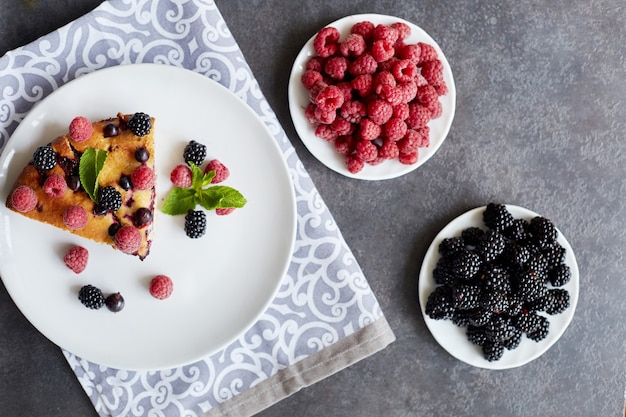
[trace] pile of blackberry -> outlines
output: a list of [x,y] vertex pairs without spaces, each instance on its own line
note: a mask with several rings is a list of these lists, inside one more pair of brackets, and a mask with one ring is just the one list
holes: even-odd
[[549,322],[546,315],[560,314],[570,306],[570,297],[568,291],[562,288],[571,279],[571,271],[565,262],[565,249],[557,241],[558,233],[553,223],[544,217],[538,216],[529,221],[514,218],[503,204],[489,203],[482,214],[485,228],[471,227],[463,230],[460,236],[443,239],[438,248],[441,256],[433,272],[433,278],[437,286],[429,296],[425,308],[427,316],[436,320],[449,320],[461,327],[465,327],[468,340],[482,348],[484,358],[490,362],[499,360],[505,351],[514,349],[519,346],[523,336],[537,342],[544,339],[549,334]]

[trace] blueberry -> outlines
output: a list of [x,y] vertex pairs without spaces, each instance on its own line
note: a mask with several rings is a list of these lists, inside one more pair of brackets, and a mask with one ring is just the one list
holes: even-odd
[[70,175],[67,179],[67,187],[73,191],[77,191],[79,190],[81,186],[80,179],[78,175]]
[[150,154],[146,148],[142,147],[139,147],[135,152],[135,159],[139,162],[145,162],[149,159],[150,155]]
[[124,175],[120,178],[119,183],[122,189],[127,190],[131,189],[132,187],[132,183],[130,177],[126,175]]
[[121,227],[122,226],[118,223],[114,223],[110,225],[108,229],[108,233],[110,236],[114,236]]
[[122,296],[119,292],[110,295],[106,297],[105,302],[106,305],[109,310],[113,312],[118,312],[122,310],[124,308],[125,304],[124,298]]
[[152,221],[152,216],[153,218],[152,212],[147,208],[138,208],[134,215],[134,224],[138,227],[142,226]]
[[119,127],[114,123],[109,123],[104,126],[103,132],[105,137],[110,137],[117,136],[119,133]]

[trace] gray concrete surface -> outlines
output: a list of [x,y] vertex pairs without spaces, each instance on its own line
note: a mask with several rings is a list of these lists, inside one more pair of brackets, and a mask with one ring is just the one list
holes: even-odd
[[[290,397],[259,414],[263,416],[502,416],[623,416],[626,357],[626,286],[624,282],[626,163],[626,7],[622,0],[522,1],[481,2],[468,0],[450,1],[372,0],[254,1],[217,0],[220,9],[266,95],[360,263],[398,340],[381,352]],[[447,140],[437,154],[420,169],[399,179],[377,182],[354,181],[332,172],[312,157],[300,141],[291,122],[287,100],[287,83],[291,65],[300,48],[319,28],[345,15],[368,12],[393,15],[412,21],[428,32],[444,50],[454,73],[457,90],[456,116]],[[544,355],[519,369],[491,371],[471,367],[450,356],[431,336],[420,314],[416,293],[418,271],[425,253],[434,236],[447,222],[469,209],[494,201],[524,206],[554,220],[574,248],[581,274],[580,297],[574,320],[562,338]],[[58,348],[37,332],[14,306],[4,287],[0,287],[0,416],[90,416],[96,414]],[[66,23],[99,4],[98,0],[3,0],[0,15],[0,54],[33,40]]]

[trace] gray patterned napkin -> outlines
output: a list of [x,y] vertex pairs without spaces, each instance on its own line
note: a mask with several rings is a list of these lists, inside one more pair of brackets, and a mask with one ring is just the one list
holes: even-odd
[[138,372],[108,368],[82,359],[67,351],[63,352],[98,413],[103,416],[213,416],[222,415],[245,416],[254,414],[287,396],[383,348],[393,341],[394,337],[358,264],[261,91],[237,44],[213,1],[209,0],[110,0],[74,22],[30,44],[8,53],[0,59],[0,152],[19,123],[36,103],[60,86],[84,74],[115,65],[151,62],[187,68],[211,78],[225,86],[248,104],[264,121],[280,146],[294,182],[298,212],[298,228],[292,261],[275,299],[253,327],[226,348],[195,363],[174,369]]

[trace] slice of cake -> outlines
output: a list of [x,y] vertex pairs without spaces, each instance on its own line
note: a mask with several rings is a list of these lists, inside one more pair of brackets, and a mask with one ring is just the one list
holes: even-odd
[[68,133],[55,139],[47,145],[38,147],[34,152],[31,161],[26,165],[17,179],[6,201],[6,206],[10,209],[32,219],[49,224],[94,241],[111,245],[125,253],[138,256],[142,261],[149,253],[152,240],[155,200],[154,141],[154,118],[144,113],[126,115],[119,113],[117,117],[91,123],[85,117],[78,117],[71,121]]

